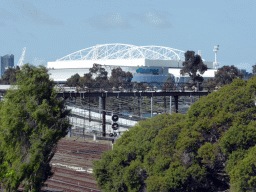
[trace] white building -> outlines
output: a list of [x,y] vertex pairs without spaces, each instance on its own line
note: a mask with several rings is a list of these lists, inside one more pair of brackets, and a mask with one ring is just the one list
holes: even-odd
[[[123,71],[130,71],[133,75],[132,81],[143,82],[164,82],[171,75],[176,82],[187,82],[190,77],[188,76],[181,76],[179,72],[181,71],[183,61],[185,60],[184,55],[184,51],[179,50],[167,47],[157,46],[137,46],[117,43],[115,44],[110,44],[98,45],[84,49],[68,55],[62,58],[52,62],[48,62],[47,66],[49,70],[50,76],[55,82],[64,82],[73,75],[77,73],[81,76],[89,72],[89,70],[93,65],[95,63],[103,65],[108,72],[109,77],[111,74],[111,70],[117,67],[121,67]],[[202,75],[205,79],[214,77],[214,72],[218,71],[213,68],[213,62],[204,61],[208,68],[208,70]]]

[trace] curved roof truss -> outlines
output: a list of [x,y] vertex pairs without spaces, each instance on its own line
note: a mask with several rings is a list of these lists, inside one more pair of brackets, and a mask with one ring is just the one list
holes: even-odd
[[98,45],[84,49],[78,51],[63,57],[55,61],[77,60],[97,60],[120,59],[137,59],[141,58],[148,59],[171,60],[184,60],[184,54],[185,52],[180,50],[167,47],[157,46],[138,46],[126,44],[121,44],[118,43],[114,44],[106,44]]

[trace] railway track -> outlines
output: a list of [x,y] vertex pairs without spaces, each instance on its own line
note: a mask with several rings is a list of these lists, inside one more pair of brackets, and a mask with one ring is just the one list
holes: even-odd
[[[54,175],[49,179],[45,182],[48,186],[43,188],[42,191],[55,192],[91,192],[102,191],[97,187],[97,183],[95,179],[92,175],[92,170],[93,166],[92,161],[101,158],[101,156],[104,152],[112,149],[111,142],[104,144],[98,142],[90,141],[92,140],[79,141],[75,138],[65,138],[61,139],[58,143],[56,152],[51,162],[53,169]],[[21,185],[18,191],[22,191]]]

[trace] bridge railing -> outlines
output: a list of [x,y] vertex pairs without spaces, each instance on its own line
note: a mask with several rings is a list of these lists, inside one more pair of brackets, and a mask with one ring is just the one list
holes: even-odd
[[[212,90],[214,89],[203,83],[185,83],[181,82],[177,83],[159,82],[121,82],[117,83],[105,82],[93,82],[91,83],[85,83],[81,86],[82,85],[74,85],[72,86],[77,88],[76,89],[71,91],[77,91],[104,92],[106,91],[111,92],[120,91],[124,92],[143,91],[195,91]],[[66,87],[66,89],[64,85],[64,87],[60,87],[58,88],[59,92],[61,92],[70,91],[70,87]]]

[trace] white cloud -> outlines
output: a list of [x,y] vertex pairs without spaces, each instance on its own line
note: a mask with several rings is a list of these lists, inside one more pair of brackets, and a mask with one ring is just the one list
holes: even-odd
[[155,27],[162,28],[169,28],[171,27],[171,23],[169,19],[169,13],[161,11],[152,10],[148,11],[139,13],[128,13],[128,15],[129,17],[137,20],[145,24],[147,24]]
[[0,19],[5,20],[11,20],[15,22],[18,22],[25,19],[27,20],[28,19],[33,21],[37,23],[38,24],[57,25],[64,25],[63,21],[60,19],[51,17],[51,16],[43,12],[31,3],[27,1],[21,1],[16,0],[9,2],[9,4],[8,5],[4,5],[5,8],[0,9]]
[[116,14],[110,13],[108,13],[104,15],[97,15],[90,18],[86,20],[86,23],[88,23],[93,27],[100,29],[100,30],[103,29],[120,28],[127,29],[131,28],[131,26],[129,22],[119,13],[114,13]]

